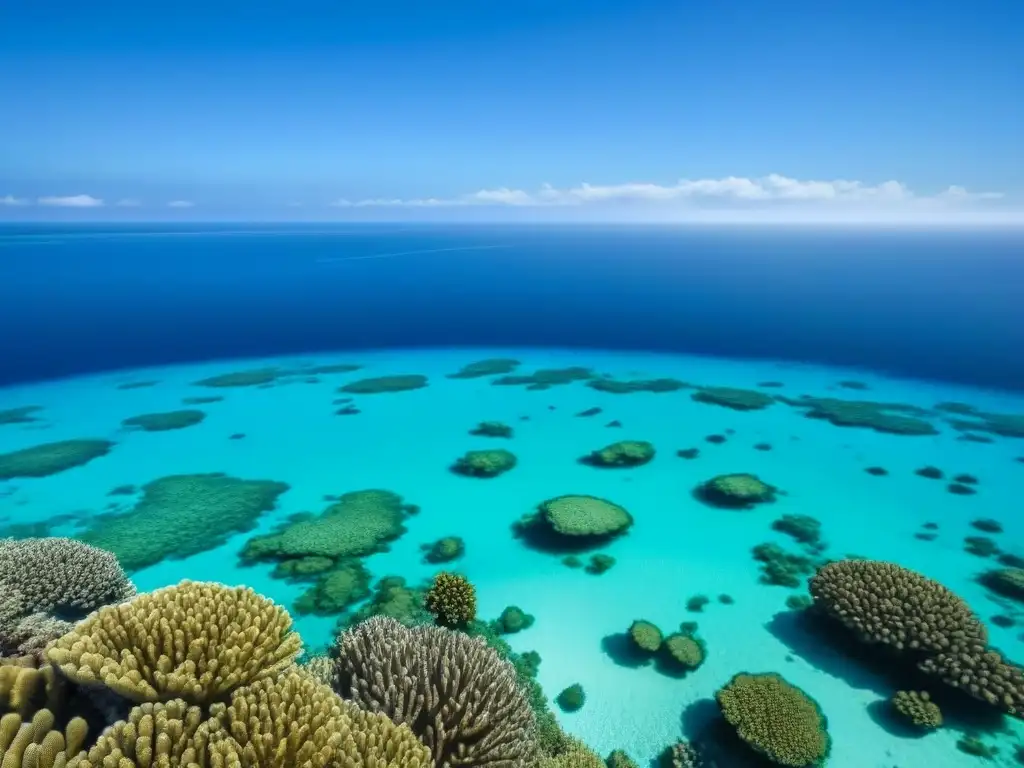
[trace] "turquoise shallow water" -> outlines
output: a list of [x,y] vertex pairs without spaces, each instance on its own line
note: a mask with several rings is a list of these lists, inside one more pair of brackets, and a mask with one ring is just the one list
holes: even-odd
[[[851,554],[894,561],[939,580],[965,598],[983,618],[1014,612],[973,580],[990,562],[962,551],[971,519],[997,518],[1006,529],[995,537],[1004,551],[1024,554],[1024,521],[1019,513],[1024,441],[997,437],[990,443],[966,442],[937,416],[938,436],[908,437],[834,426],[783,404],[747,413],[693,401],[689,392],[610,394],[573,383],[540,391],[444,377],[469,362],[495,356],[521,359],[521,371],[582,365],[619,379],[673,377],[697,384],[753,388],[766,379],[785,383],[776,393],[895,401],[930,408],[940,401],[963,401],[986,411],[1024,413],[1024,397],[816,366],[598,351],[478,349],[380,352],[269,360],[230,361],[113,373],[14,387],[0,392],[0,408],[43,405],[38,422],[0,426],[0,453],[60,439],[101,436],[118,443],[109,455],[51,477],[0,482],[0,524],[36,522],[70,512],[92,515],[105,509],[111,488],[180,473],[221,472],[245,479],[274,479],[291,485],[255,530],[185,560],[168,560],[131,575],[141,591],[191,578],[245,584],[288,606],[306,588],[270,578],[271,565],[238,567],[237,552],[252,535],[269,531],[294,512],[323,510],[325,495],[367,488],[388,488],[422,509],[388,551],[365,559],[375,578],[396,573],[416,583],[441,568],[422,563],[420,545],[449,534],[464,537],[467,553],[455,566],[476,584],[481,617],[492,618],[512,603],[537,616],[532,628],[508,638],[516,650],[537,650],[542,658],[539,679],[550,698],[569,683],[582,682],[588,698],[581,712],[558,715],[564,727],[603,754],[620,747],[645,762],[695,727],[716,689],[738,671],[778,671],[816,698],[829,719],[834,768],[967,766],[979,763],[953,746],[963,733],[954,726],[913,740],[890,732],[872,714],[893,687],[885,678],[865,670],[796,627],[783,602],[792,590],[760,584],[750,547],[764,541],[793,544],[769,525],[783,513],[812,515],[821,521],[830,558]],[[511,535],[510,524],[546,498],[569,493],[593,494],[627,507],[637,521],[628,535],[603,548],[618,563],[601,577],[564,567],[557,556],[528,549]],[[602,643],[642,617],[672,632],[682,621],[696,620],[710,652],[705,664],[682,680],[615,663]],[[750,511],[714,510],[691,497],[693,487],[716,474],[752,471],[786,492],[775,503]],[[289,379],[268,388],[204,389],[191,384],[203,377],[251,368],[339,362],[360,363],[359,372]],[[359,415],[334,416],[337,386],[361,377],[405,373],[428,375],[429,387],[401,393],[354,396]],[[186,429],[146,433],[119,428],[125,417],[180,408],[183,397],[222,394],[224,401],[203,405],[206,421]],[[579,456],[623,438],[652,441],[659,453],[652,463],[633,469],[597,469],[576,462]],[[514,470],[494,479],[465,478],[447,471],[452,461],[470,448],[510,448],[519,460]],[[944,482],[922,478],[913,472],[926,464],[980,479],[976,496],[951,495]],[[324,646],[331,640],[334,617],[300,617],[296,623],[308,647]],[[993,765],[1014,765],[1013,749],[1024,730],[1008,720],[1001,732],[982,739],[1001,748]],[[993,644],[1018,661],[1024,659],[1020,628],[988,624]],[[509,441],[470,436],[467,430],[484,420],[505,421],[516,430]],[[687,612],[686,601],[697,593],[713,597],[702,613]],[[913,537],[929,520],[941,526],[934,542]],[[687,462],[674,452],[699,446],[701,456]],[[145,388],[119,389],[117,385],[146,380],[158,382]],[[840,388],[840,380],[863,381],[864,391]],[[729,432],[725,444],[708,444],[704,436]],[[884,465],[890,475],[876,478],[863,470]],[[594,417],[575,415],[594,406],[603,410]],[[735,599],[730,606],[713,599],[724,592]]]

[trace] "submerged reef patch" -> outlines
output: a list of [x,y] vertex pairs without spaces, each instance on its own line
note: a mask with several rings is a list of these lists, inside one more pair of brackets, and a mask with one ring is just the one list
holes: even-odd
[[516,466],[517,462],[516,456],[509,451],[502,449],[495,449],[491,450],[475,450],[467,451],[462,457],[458,458],[450,468],[453,473],[466,476],[482,478],[493,478],[510,470]]
[[28,478],[37,478],[50,476],[88,463],[109,453],[115,444],[110,441],[102,439],[72,439],[36,445],[22,449],[0,454],[0,481],[21,477]]
[[350,364],[325,364],[292,368],[274,367],[269,367],[226,373],[202,379],[193,383],[194,386],[200,386],[218,388],[249,387],[261,387],[273,385],[282,379],[287,379],[295,377],[308,377],[326,374],[346,373],[358,370],[363,366]]
[[428,377],[418,374],[397,375],[374,377],[353,381],[338,388],[338,391],[353,394],[371,394],[390,393],[414,390],[428,386]]
[[201,423],[205,418],[206,414],[202,411],[193,409],[186,409],[174,411],[144,414],[122,420],[122,426],[133,429],[150,432],[165,431],[181,429]]
[[536,548],[555,552],[564,551],[579,551],[597,547],[626,532],[633,525],[633,518],[626,509],[610,501],[598,497],[583,495],[564,495],[541,502],[536,511],[525,516],[512,525],[514,534]]
[[540,369],[531,374],[523,375],[507,375],[492,381],[492,385],[509,386],[524,386],[529,390],[544,390],[554,386],[592,379],[595,374],[588,368],[573,366],[559,369]]
[[293,606],[296,612],[303,615],[312,614],[323,616],[339,614],[352,605],[370,596],[370,573],[361,561],[353,559],[345,561],[330,571],[320,576],[316,582],[294,602]]
[[448,374],[446,378],[455,379],[470,379],[511,373],[522,364],[518,360],[507,358],[486,359],[467,364],[458,371],[452,374]]
[[723,508],[744,510],[752,509],[755,505],[774,502],[778,489],[764,482],[756,475],[749,473],[733,473],[714,477],[695,488],[695,496],[700,500],[712,506]]
[[474,428],[470,431],[470,435],[479,436],[501,438],[512,438],[514,433],[512,427],[502,422],[494,421],[489,421],[485,422],[481,422]]
[[35,414],[44,409],[42,406],[30,405],[6,409],[0,409],[0,426],[4,425],[21,424],[39,421]]
[[643,465],[651,461],[655,455],[655,448],[651,442],[626,440],[616,442],[594,451],[580,459],[580,462],[590,466],[608,468],[629,468]]
[[759,410],[767,408],[776,402],[775,398],[760,391],[729,387],[700,387],[697,392],[692,394],[691,398],[698,402],[717,405],[735,410],[744,411]]
[[159,384],[159,381],[153,380],[141,380],[139,381],[126,382],[118,384],[116,388],[119,390],[131,390],[145,388],[150,388]]
[[182,404],[187,405],[199,405],[210,404],[223,401],[225,398],[219,395],[209,395],[207,396],[194,396],[184,397],[182,400]]
[[463,539],[457,536],[448,536],[440,539],[430,544],[421,545],[421,550],[425,551],[424,562],[435,564],[449,562],[461,557],[465,551],[465,545]]
[[598,391],[616,394],[627,394],[640,392],[657,393],[665,393],[694,388],[691,384],[672,378],[642,379],[621,381],[603,377],[589,380],[585,385]]
[[101,516],[76,538],[114,553],[125,569],[131,571],[155,564],[165,559],[180,559],[219,546],[232,534],[253,529],[260,515],[274,508],[279,496],[289,488],[288,484],[266,480],[245,480],[218,473],[165,476],[142,486],[143,496],[129,512]]
[[805,409],[806,418],[820,419],[840,427],[866,428],[889,434],[914,436],[935,435],[939,432],[931,423],[925,420],[929,411],[909,404],[813,397],[804,395],[798,398],[777,397],[779,401],[796,408]]

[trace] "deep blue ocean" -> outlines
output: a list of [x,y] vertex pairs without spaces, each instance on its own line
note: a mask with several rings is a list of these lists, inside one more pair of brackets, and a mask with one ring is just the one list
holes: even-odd
[[435,346],[540,346],[667,351],[861,366],[906,375],[1020,390],[1024,382],[1024,231],[625,227],[542,227],[327,225],[230,225],[33,225],[0,228],[0,382],[14,382],[116,368],[229,357],[250,357],[326,350]]
[[[490,724],[543,723],[545,757],[534,761],[532,724],[510,741],[518,758],[469,763],[516,768],[599,768],[614,749],[631,757],[612,768],[682,765],[681,741],[704,756],[699,768],[766,768],[758,754],[777,748],[775,765],[833,768],[1015,768],[1024,756],[1024,231],[735,228],[196,224],[0,226],[0,762],[7,767],[16,676],[49,668],[73,692],[55,727],[81,712],[89,727],[86,747],[127,713],[126,699],[166,699],[172,692],[123,689],[159,646],[188,681],[193,648],[169,639],[184,615],[165,608],[196,594],[241,626],[277,615],[305,670],[341,691],[329,649],[379,614],[437,633],[437,623],[485,638],[488,663],[459,678],[480,707],[503,707]],[[194,625],[221,670],[233,670],[237,638]],[[752,689],[746,714],[767,727],[742,728],[729,720],[722,696]],[[461,613],[452,621],[429,596],[446,589]],[[233,608],[239,586],[258,592],[244,610]],[[275,676],[278,667],[246,662],[246,674]],[[127,632],[105,629],[125,617],[144,617]],[[901,651],[878,652],[894,636],[907,639]],[[106,668],[128,670],[114,689]]]

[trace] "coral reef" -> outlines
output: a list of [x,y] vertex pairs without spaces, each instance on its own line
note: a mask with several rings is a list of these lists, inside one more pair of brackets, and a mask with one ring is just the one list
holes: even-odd
[[821,523],[815,518],[808,515],[794,514],[787,514],[772,522],[772,529],[786,534],[803,544],[817,544],[821,537]]
[[914,472],[914,474],[927,479],[942,479],[944,476],[944,472],[939,468],[929,465],[918,468]]
[[460,475],[483,478],[493,478],[514,468],[517,462],[516,456],[509,451],[502,449],[494,449],[492,450],[474,450],[468,451],[451,466],[451,471]]
[[698,486],[695,495],[701,500],[713,506],[734,509],[751,509],[756,505],[774,501],[777,489],[763,481],[752,473],[735,473],[716,476]]
[[606,768],[639,768],[639,766],[624,750],[613,750],[606,760]]
[[691,395],[692,399],[698,402],[717,405],[740,411],[760,410],[775,404],[775,398],[759,391],[728,387],[701,387]]
[[890,700],[892,708],[904,721],[917,728],[924,730],[931,730],[941,727],[943,720],[941,711],[937,704],[931,700],[930,695],[923,691],[897,691]]
[[100,517],[79,536],[83,541],[114,553],[125,569],[130,572],[157,563],[166,558],[183,558],[219,546],[232,534],[253,529],[260,515],[274,508],[278,497],[290,487],[283,483],[264,480],[245,480],[218,473],[211,474],[173,475],[157,479],[143,486],[143,498],[128,513]]
[[247,588],[231,588],[218,584],[183,581],[178,585],[139,595],[127,603],[100,608],[51,645],[46,652],[47,658],[69,679],[84,686],[103,686],[132,701],[164,701],[179,698],[194,704],[206,704],[222,698],[236,688],[266,676],[271,677],[293,663],[301,648],[301,639],[291,628],[291,619],[285,610]]
[[470,431],[470,435],[500,438],[512,438],[514,433],[512,427],[502,422],[494,421],[481,422],[474,428]]
[[649,462],[655,457],[655,448],[651,443],[644,441],[619,441],[594,451],[582,458],[581,462],[595,467],[616,468],[623,468],[639,466]]
[[42,410],[42,406],[29,405],[6,409],[0,409],[0,426],[15,424],[31,423],[39,420],[34,414]]
[[354,381],[339,387],[337,391],[351,394],[374,394],[399,392],[425,388],[428,384],[428,377],[418,374],[406,374],[400,375],[373,377]]
[[210,395],[206,396],[190,396],[182,398],[182,404],[187,405],[199,405],[210,404],[223,401],[225,398],[219,395]]
[[823,765],[830,751],[831,741],[827,731],[827,720],[816,702],[802,690],[791,684],[778,674],[757,674],[739,673],[715,694],[724,718],[735,728],[737,735],[753,749],[779,765],[800,768]]
[[332,615],[340,613],[351,605],[370,596],[370,573],[360,560],[350,560],[342,563],[332,570],[320,576],[316,582],[294,602],[293,607],[298,614]]
[[692,745],[687,742],[678,742],[669,746],[661,755],[659,763],[662,768],[702,768],[703,763],[697,751]]
[[113,442],[101,439],[71,439],[36,445],[6,453],[0,453],[0,481],[18,478],[37,478],[50,476],[88,463],[109,453],[114,446]]
[[654,654],[661,648],[663,641],[663,635],[660,629],[651,622],[643,620],[635,620],[629,628],[627,634],[634,648],[638,651],[647,654]]
[[578,682],[562,690],[556,697],[556,702],[561,710],[565,712],[575,712],[581,709],[585,703],[586,697],[584,689]]
[[461,537],[453,536],[442,538],[430,544],[421,545],[421,549],[425,552],[424,557],[424,561],[428,563],[435,564],[449,562],[459,558],[465,553],[465,544]]
[[696,459],[699,455],[699,448],[689,448],[687,449],[681,449],[677,450],[676,455],[680,458],[688,460]]
[[438,624],[453,628],[464,627],[475,619],[477,606],[475,588],[465,576],[448,572],[440,572],[434,578],[425,595],[424,604],[427,610],[435,617]]
[[509,386],[524,386],[529,390],[545,390],[553,386],[568,384],[577,381],[583,381],[593,378],[594,374],[590,369],[581,367],[568,367],[560,369],[540,369],[531,374],[523,375],[506,375],[492,381],[492,385]]
[[448,374],[446,378],[455,379],[470,379],[512,373],[520,364],[519,360],[505,358],[495,358],[482,360],[467,364],[458,371],[452,374]]
[[205,418],[206,414],[202,411],[194,409],[184,409],[173,411],[143,414],[122,420],[122,427],[150,432],[165,431],[180,429],[201,423]]
[[916,406],[906,404],[821,398],[804,395],[797,399],[778,397],[780,401],[797,408],[807,409],[805,414],[808,418],[821,419],[840,427],[855,427],[872,429],[879,432],[898,435],[918,436],[938,434],[938,430],[929,422],[920,417],[926,417],[929,412]]
[[607,768],[604,760],[598,755],[577,739],[569,738],[567,743],[559,753],[553,756],[542,758],[537,768]]
[[409,629],[393,619],[374,617],[339,635],[334,650],[337,661],[336,691],[364,710],[381,713],[400,725],[405,724],[429,749],[436,768],[511,768],[532,763],[537,753],[537,726],[534,713],[517,681],[515,669],[482,640],[438,627],[423,626]]
[[[80,750],[84,743],[88,729],[87,723],[81,718],[73,718],[64,729],[55,729],[55,717],[49,709],[39,709],[27,721],[17,714],[9,713],[0,718],[0,764],[5,768],[63,768]],[[82,765],[77,763],[75,768]]]
[[1024,568],[1018,567],[1009,567],[1011,568],[994,569],[985,572],[978,577],[978,581],[988,589],[998,594],[1024,604]]
[[496,631],[500,634],[512,634],[527,629],[535,623],[535,616],[525,613],[522,609],[517,606],[508,606],[502,612],[497,620],[493,624]]
[[615,558],[610,555],[602,553],[596,553],[590,557],[589,561],[585,567],[586,572],[595,575],[601,575],[611,568],[616,562]]
[[668,636],[661,645],[661,651],[660,660],[666,669],[673,672],[682,672],[695,670],[705,661],[707,651],[705,642],[692,634],[682,633],[675,633]]
[[691,388],[691,384],[670,378],[644,379],[620,381],[608,378],[599,378],[588,381],[585,385],[599,391],[615,394],[627,394],[639,392],[660,393],[666,393]]
[[200,386],[217,388],[248,387],[271,384],[282,374],[282,370],[278,368],[263,368],[222,374],[194,382],[194,386]]

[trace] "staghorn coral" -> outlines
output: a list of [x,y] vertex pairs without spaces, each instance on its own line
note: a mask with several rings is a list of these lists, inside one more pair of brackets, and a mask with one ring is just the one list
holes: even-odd
[[77,717],[71,719],[63,730],[55,730],[55,717],[49,709],[42,709],[35,712],[28,722],[16,713],[9,713],[0,718],[0,764],[5,768],[62,768],[71,761],[71,765],[78,765],[73,759],[84,743],[88,728],[84,719]]
[[430,751],[436,768],[519,768],[531,764],[537,752],[535,715],[516,678],[516,670],[481,639],[438,627],[422,626],[410,629],[392,619],[376,616],[339,635],[335,645],[338,673],[334,688],[344,697],[365,709],[386,715],[396,723],[408,725]]
[[476,597],[474,585],[464,576],[448,572],[440,572],[435,577],[425,595],[424,604],[428,611],[435,616],[439,624],[451,627],[461,627],[476,619]]
[[106,768],[113,765],[122,768],[146,768],[197,767],[209,764],[204,742],[195,737],[205,720],[202,708],[189,705],[178,698],[164,703],[147,702],[131,709],[126,718],[117,722],[103,732],[88,752],[72,762],[71,768]]
[[829,754],[831,743],[827,730],[827,721],[816,702],[803,691],[776,674],[750,674],[742,673],[735,676],[715,694],[724,718],[736,729],[738,736],[752,748],[777,764],[797,768],[822,765]]
[[892,563],[879,561],[847,559],[826,564],[810,580],[810,593],[816,605],[854,631],[866,642],[889,645],[899,650],[907,649],[928,652],[954,652],[987,644],[987,633],[984,626],[963,600],[942,585],[920,574]]
[[35,538],[29,539],[0,541],[0,588],[16,590],[20,597],[25,614],[47,613],[64,619],[81,618],[96,608],[130,598],[135,594],[135,588],[127,578],[113,553],[68,538]]
[[314,679],[326,685],[332,685],[336,675],[336,666],[335,659],[329,656],[321,654],[317,654],[309,657],[299,665],[299,669]]
[[941,727],[943,720],[941,711],[938,705],[932,701],[929,694],[923,691],[897,691],[890,700],[893,708],[906,722],[920,729],[931,730]]
[[137,596],[126,604],[101,608],[48,648],[46,657],[70,679],[87,686],[103,686],[132,701],[157,701],[181,698],[190,703],[205,704],[227,696],[233,689],[265,676],[273,676],[292,663],[301,649],[301,639],[291,628],[291,618],[285,610],[248,588],[231,588],[219,584],[184,581],[177,585]]

